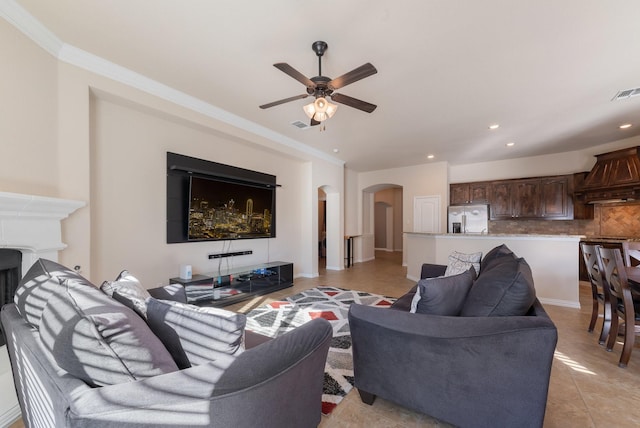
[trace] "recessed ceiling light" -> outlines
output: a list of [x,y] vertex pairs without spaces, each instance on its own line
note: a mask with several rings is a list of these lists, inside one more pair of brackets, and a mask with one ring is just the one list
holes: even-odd
[[627,129],[631,127],[633,125],[629,123],[625,123],[627,124],[623,124],[618,127],[621,129]]
[[335,148],[333,150],[334,153],[339,153],[339,149]]
[[501,126],[498,124],[492,124],[487,127],[491,130],[493,130],[497,129]]
[[508,147],[512,147],[515,146],[515,143],[513,142],[509,142],[505,144],[507,148]]
[[430,155],[427,155],[427,159],[433,159],[436,157],[432,154],[428,154]]

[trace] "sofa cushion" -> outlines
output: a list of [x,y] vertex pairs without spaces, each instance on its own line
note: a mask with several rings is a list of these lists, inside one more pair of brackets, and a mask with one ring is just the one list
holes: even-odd
[[60,289],[60,281],[66,278],[76,278],[80,276],[77,273],[55,262],[45,259],[38,259],[30,268],[21,280],[14,295],[14,301],[18,311],[25,321],[35,328],[39,328],[43,310],[47,304],[51,296],[55,291]]
[[485,268],[480,274],[469,292],[461,312],[461,316],[516,316],[525,315],[534,302],[536,297],[532,275],[530,267],[523,258],[518,258],[513,254],[509,254],[492,261],[491,265]]
[[472,265],[475,273],[480,271],[480,263],[482,256],[482,252],[467,254],[454,251],[449,255],[447,267],[443,276],[448,276],[460,274],[468,271]]
[[418,282],[416,293],[413,298],[410,312],[426,314],[449,316],[458,316],[462,308],[468,293],[473,283],[475,276],[475,271],[472,265],[468,270],[460,274],[449,276],[423,279]]
[[483,271],[498,262],[501,257],[509,255],[513,255],[513,252],[504,244],[495,247],[489,251],[481,261],[481,267],[479,271],[478,270],[478,275],[482,274]]
[[246,320],[245,315],[218,308],[203,307],[172,301],[158,300],[150,297],[147,301],[147,321],[152,330],[165,345],[181,369],[210,362],[224,356],[237,355],[244,350],[243,343]]
[[115,281],[104,281],[100,288],[106,294],[124,304],[135,311],[145,319],[147,310],[145,300],[151,296],[148,291],[144,288],[136,277],[130,274],[127,270],[123,270],[118,276]]
[[[40,315],[38,334],[45,349],[61,368],[91,386],[103,386],[138,380],[174,371],[178,369],[170,354],[141,318],[128,308],[108,297],[92,284],[76,273],[58,265],[57,271],[51,273],[48,283],[51,292]],[[52,286],[54,281],[58,281],[57,287]]]

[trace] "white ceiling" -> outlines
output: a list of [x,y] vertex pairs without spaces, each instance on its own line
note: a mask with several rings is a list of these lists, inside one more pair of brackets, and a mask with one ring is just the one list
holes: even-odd
[[[427,163],[427,154],[436,155],[434,160],[460,164],[570,151],[640,135],[640,97],[611,102],[618,90],[640,87],[640,0],[404,0],[400,1],[328,0],[317,2],[298,0],[191,0],[187,1],[163,0],[15,0],[62,41],[134,71],[346,162],[348,168],[365,171]],[[284,61],[309,77],[317,75],[317,59],[310,45],[320,39],[330,45],[323,59],[322,74],[334,78],[370,61],[379,73],[344,88],[338,92],[379,105],[371,115],[340,104],[336,115],[326,122],[326,131],[320,133],[318,127],[302,130],[290,125],[294,120],[309,121],[302,110],[307,98],[261,111],[259,105],[306,92],[304,86],[271,65]],[[619,130],[621,123],[634,123],[630,129]],[[487,130],[491,123],[500,123],[499,130]],[[516,142],[515,147],[505,148],[506,142]]]

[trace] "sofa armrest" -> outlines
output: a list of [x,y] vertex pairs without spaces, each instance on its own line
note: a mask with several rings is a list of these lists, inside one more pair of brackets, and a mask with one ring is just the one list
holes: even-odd
[[542,426],[546,403],[551,365],[557,339],[557,330],[538,301],[530,316],[506,317],[452,317],[417,314],[353,304],[349,312],[349,322],[352,338],[355,380],[355,386],[365,394],[377,396],[460,426]]
[[421,274],[420,278],[423,279],[428,278],[432,278],[444,275],[447,265],[441,265],[437,264],[423,263],[421,270]]
[[156,299],[163,300],[168,300],[175,301],[183,303],[187,303],[187,300],[185,288],[180,284],[170,284],[165,286],[149,289],[147,290],[151,296]]
[[[320,423],[323,375],[329,344],[332,337],[332,328],[326,320],[316,319],[290,332],[245,351],[234,359],[220,360],[140,381],[79,391],[73,395],[68,418],[72,422],[71,426],[154,426],[163,425],[186,426],[242,427],[265,426],[271,427],[290,426],[312,427]],[[287,402],[286,409],[282,406],[283,400]]]

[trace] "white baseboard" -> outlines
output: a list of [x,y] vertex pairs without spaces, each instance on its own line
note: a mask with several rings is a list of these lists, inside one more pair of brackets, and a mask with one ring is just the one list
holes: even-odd
[[572,308],[576,309],[580,309],[580,305],[579,301],[571,301],[555,299],[541,298],[539,296],[538,300],[539,299],[541,303],[546,304],[557,306]]
[[296,278],[304,277],[302,278],[314,278],[319,277],[319,273],[315,272],[317,273],[300,273],[294,276],[294,280]]
[[345,267],[337,266],[326,266],[326,270],[333,270],[337,271],[345,269],[343,268]]
[[0,427],[7,427],[9,426],[21,417],[21,411],[19,405],[15,405],[15,406],[11,408],[5,412],[0,416]]
[[420,279],[421,278],[417,278],[411,275],[407,275],[406,278],[411,280],[414,281],[418,282]]

